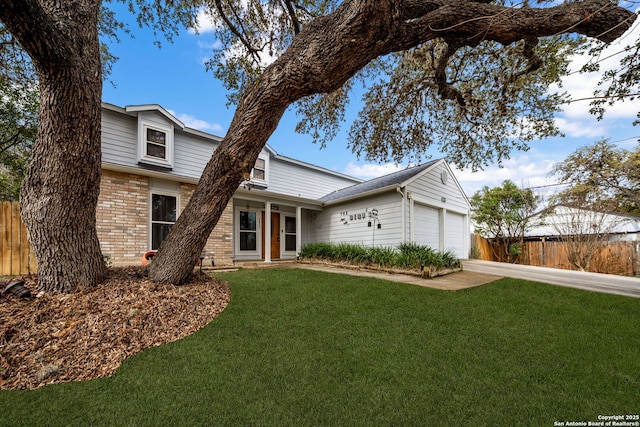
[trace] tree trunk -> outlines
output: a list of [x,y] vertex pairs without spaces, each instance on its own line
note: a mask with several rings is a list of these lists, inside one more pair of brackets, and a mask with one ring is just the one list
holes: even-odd
[[39,126],[30,164],[21,190],[21,214],[28,230],[29,240],[37,260],[40,289],[51,292],[72,292],[80,288],[94,286],[106,276],[106,267],[100,248],[96,230],[95,216],[100,185],[101,159],[100,138],[102,78],[97,27],[100,7],[100,0],[83,0],[71,2],[18,0],[7,0],[0,13],[0,18],[29,54],[35,64],[39,80],[40,98]]
[[473,46],[481,39],[497,41],[506,44],[525,38],[547,36],[571,31],[611,40],[621,35],[631,24],[631,12],[613,5],[607,0],[596,0],[569,4],[547,9],[512,9],[484,3],[439,1],[352,0],[343,2],[334,13],[317,19],[305,26],[282,56],[267,68],[257,81],[244,93],[228,132],[205,169],[193,196],[159,249],[151,266],[151,276],[154,281],[181,284],[187,281],[207,239],[244,176],[248,176],[259,153],[276,127],[287,106],[305,96],[335,90],[376,57],[408,49],[437,37]]

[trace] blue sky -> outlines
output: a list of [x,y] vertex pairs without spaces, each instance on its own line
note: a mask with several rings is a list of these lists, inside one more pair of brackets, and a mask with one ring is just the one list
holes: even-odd
[[[103,101],[120,106],[143,104],[160,104],[187,125],[220,136],[224,135],[233,117],[234,106],[226,107],[226,91],[210,72],[206,72],[204,62],[211,54],[211,48],[216,42],[213,33],[203,24],[199,35],[184,30],[172,43],[162,42],[161,50],[154,45],[152,32],[131,26],[135,37],[121,36],[121,44],[113,44],[110,51],[119,58],[103,90]],[[635,147],[640,136],[640,127],[631,125],[640,109],[640,99],[610,107],[603,121],[598,121],[589,112],[589,101],[579,101],[568,105],[556,119],[565,137],[532,142],[528,152],[512,151],[511,158],[501,166],[495,165],[473,174],[470,170],[456,171],[456,176],[469,198],[484,185],[499,186],[504,179],[510,179],[522,187],[539,187],[554,184],[548,173],[554,162],[561,161],[574,150],[603,138],[629,149]],[[347,148],[345,135],[349,125],[348,120],[341,134],[323,150],[308,136],[295,133],[296,113],[290,108],[267,143],[280,154],[318,165],[332,170],[366,179],[394,171],[408,165],[378,164],[359,159]],[[591,97],[599,79],[598,75],[576,74],[565,79],[563,86],[575,99]],[[619,52],[624,45],[634,42],[640,35],[639,26],[637,22],[633,29],[618,42],[609,47],[608,52]],[[616,55],[603,63],[603,68],[615,66],[621,55]],[[545,187],[537,191],[543,194],[552,191],[553,187]],[[575,57],[576,69],[585,59]],[[434,158],[442,157],[436,150],[431,153]],[[350,111],[352,118],[358,111]]]

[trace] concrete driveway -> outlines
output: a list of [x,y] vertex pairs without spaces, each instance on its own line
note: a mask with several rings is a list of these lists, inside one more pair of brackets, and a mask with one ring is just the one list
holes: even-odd
[[534,281],[592,291],[630,296],[640,298],[640,279],[623,276],[584,272],[523,265],[476,260],[464,260],[463,265],[464,271],[505,277],[509,277]]

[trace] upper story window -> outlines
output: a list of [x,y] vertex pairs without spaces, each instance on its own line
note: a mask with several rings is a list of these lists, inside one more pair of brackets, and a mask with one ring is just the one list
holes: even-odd
[[257,159],[253,169],[251,173],[251,182],[255,184],[262,185],[266,186],[268,182],[268,159],[261,157]]
[[265,159],[258,158],[254,166],[253,173],[253,179],[257,180],[266,181],[266,163]]
[[140,127],[139,138],[139,156],[138,161],[142,163],[171,168],[173,165],[173,128],[170,126],[164,126],[159,124],[142,122]]
[[167,160],[166,151],[167,134],[165,132],[147,127],[146,130],[146,155],[158,159],[165,161]]

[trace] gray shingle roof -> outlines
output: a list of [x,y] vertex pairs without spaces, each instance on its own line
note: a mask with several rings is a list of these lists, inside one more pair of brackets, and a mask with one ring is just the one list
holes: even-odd
[[410,179],[437,163],[439,159],[416,166],[407,168],[403,170],[379,177],[332,192],[320,198],[319,201],[326,203],[352,197],[375,190],[398,185]]

